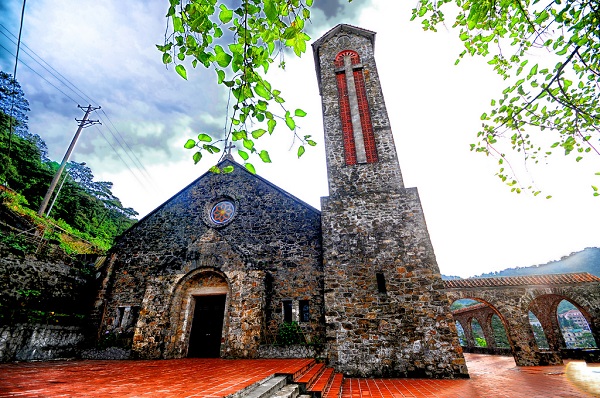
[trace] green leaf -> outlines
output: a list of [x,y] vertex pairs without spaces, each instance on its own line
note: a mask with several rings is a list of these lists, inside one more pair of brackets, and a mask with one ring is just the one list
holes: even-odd
[[271,163],[271,160],[267,151],[265,150],[261,150],[259,154],[259,156],[264,163]]
[[295,112],[295,116],[299,117],[303,117],[307,115],[307,113],[301,109],[296,109]]
[[268,129],[269,134],[272,134],[276,125],[277,121],[273,119],[269,119],[267,123]]
[[245,130],[240,130],[238,131],[234,131],[232,135],[232,137],[233,141],[237,141],[239,140],[246,139],[247,138],[247,134]]
[[202,134],[199,134],[197,138],[198,138],[199,141],[207,142],[211,142],[212,141],[212,137],[206,134],[200,133]]
[[254,89],[257,94],[263,98],[267,100],[269,100],[272,98],[271,93],[267,90],[263,84],[259,83],[255,86],[255,88]]
[[266,130],[262,129],[258,129],[254,131],[251,134],[254,139],[258,139],[259,138],[266,133]]
[[203,147],[204,148],[211,154],[218,153],[222,150],[221,149],[217,147],[212,145],[204,144]]
[[242,150],[238,150],[238,155],[245,161],[249,159],[249,157],[248,153]]
[[297,154],[298,158],[299,158],[305,153],[305,149],[304,146],[300,146],[298,149]]
[[170,64],[172,62],[172,58],[171,54],[167,53],[163,53],[163,55],[162,60],[164,64]]
[[219,20],[224,24],[230,22],[233,16],[233,10],[228,9],[224,4],[221,4],[220,7],[221,10],[219,14]]
[[225,72],[222,70],[217,70],[218,80],[218,84],[224,83],[223,82],[225,78]]
[[263,0],[264,6],[264,10],[265,14],[270,22],[273,22],[277,20],[279,16],[277,12],[276,7],[273,1],[274,0]]
[[185,33],[185,31],[183,27],[183,23],[181,18],[177,17],[173,17],[172,19],[173,23],[173,28],[175,32],[184,33]]
[[197,151],[199,152],[194,153],[193,158],[195,164],[196,164],[201,160],[202,156],[201,152]]
[[286,111],[285,120],[286,124],[290,130],[294,131],[296,126],[293,119],[290,115],[290,111]]
[[222,172],[226,174],[229,173],[233,172],[234,170],[234,166],[230,165],[225,167],[222,169]]
[[224,52],[223,48],[219,45],[215,45],[215,57],[216,61],[219,66],[224,68],[228,66],[232,60],[232,56]]
[[254,167],[251,163],[245,163],[244,166],[247,170],[253,174],[256,174],[256,171]]
[[248,139],[244,139],[243,142],[243,146],[247,149],[253,152],[254,150],[254,143],[253,141]]
[[188,139],[184,145],[184,148],[189,149],[194,148],[196,146],[196,142],[194,140],[190,139]]
[[184,66],[180,64],[177,64],[175,68],[176,72],[183,78],[186,80],[187,80],[187,74],[186,70]]

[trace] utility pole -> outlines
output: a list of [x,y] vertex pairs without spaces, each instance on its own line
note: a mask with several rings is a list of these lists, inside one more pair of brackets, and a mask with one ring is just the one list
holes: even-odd
[[[76,143],[83,128],[100,122],[97,120],[87,120],[90,112],[101,108],[99,107],[94,108],[90,105],[87,106],[86,112],[82,120],[75,119],[79,124],[78,129],[63,159],[61,164],[54,177],[38,211],[38,216],[43,216],[55,188],[66,165],[74,148]],[[85,108],[78,105],[79,108],[83,109]]]

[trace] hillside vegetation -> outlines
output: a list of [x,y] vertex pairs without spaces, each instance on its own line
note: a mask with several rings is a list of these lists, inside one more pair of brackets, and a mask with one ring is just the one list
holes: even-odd
[[27,124],[28,103],[18,83],[8,74],[0,71],[0,240],[12,247],[27,253],[44,241],[58,244],[67,254],[96,253],[106,251],[116,237],[136,222],[137,212],[131,208],[125,208],[117,197],[112,194],[112,182],[94,181],[92,170],[84,163],[68,162],[44,216],[40,217],[36,213],[60,164],[47,158],[47,146],[40,136],[29,131]]
[[[586,272],[599,277],[600,277],[600,248],[596,247],[589,247],[578,252],[574,252],[561,258],[560,260],[552,261],[544,264],[522,267],[508,268],[504,270],[482,274],[474,277],[477,278],[515,276],[550,274]],[[461,277],[441,275],[444,280],[457,279]]]

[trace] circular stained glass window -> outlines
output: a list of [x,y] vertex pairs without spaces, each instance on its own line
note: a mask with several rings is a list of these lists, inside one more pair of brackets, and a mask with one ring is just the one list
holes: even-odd
[[230,221],[234,214],[235,208],[233,202],[226,200],[221,201],[214,205],[210,213],[210,217],[212,221],[216,224],[221,225],[226,223]]

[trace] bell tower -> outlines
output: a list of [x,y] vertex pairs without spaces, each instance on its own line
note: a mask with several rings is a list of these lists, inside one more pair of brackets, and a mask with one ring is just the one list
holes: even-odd
[[342,23],[312,44],[323,112],[326,156],[330,196],[322,198],[322,217],[325,311],[329,364],[348,376],[457,378],[469,377],[443,285],[416,188],[405,188],[374,58],[375,33]]

